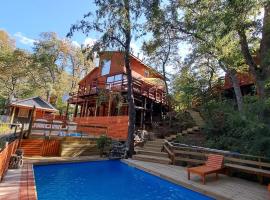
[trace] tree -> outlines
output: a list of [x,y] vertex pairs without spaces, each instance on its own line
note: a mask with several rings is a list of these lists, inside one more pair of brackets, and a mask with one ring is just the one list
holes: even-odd
[[[270,2],[266,0],[259,1],[255,0],[246,0],[224,1],[220,0],[214,1],[205,0],[199,1],[183,0],[178,4],[176,4],[178,8],[185,8],[185,22],[181,21],[185,27],[185,31],[189,33],[198,39],[202,39],[205,41],[218,39],[215,37],[211,37],[205,38],[201,37],[201,30],[205,33],[211,33],[215,31],[219,32],[219,38],[234,34],[238,35],[234,39],[239,42],[242,56],[249,69],[256,81],[257,91],[258,95],[263,99],[265,96],[265,87],[269,74],[269,56],[270,42],[269,38],[270,32],[268,26],[269,26],[270,16],[269,12]],[[263,20],[259,17],[258,17],[263,8],[264,12]],[[259,49],[258,55],[255,54]],[[260,40],[260,33],[262,37]]]
[[5,31],[0,31],[0,89],[0,96],[6,100],[6,103],[9,103],[13,98],[17,98],[23,96],[32,92],[29,86],[29,67],[32,61],[32,58],[30,54],[24,51],[19,49],[15,49],[15,43]]
[[163,72],[163,76],[165,80],[165,85],[166,93],[169,93],[168,89],[166,68],[169,66],[171,67],[175,65],[180,58],[178,51],[178,45],[177,38],[178,40],[178,35],[175,30],[172,28],[170,23],[166,23],[171,19],[170,13],[170,9],[165,8],[163,9],[160,8],[158,3],[152,3],[151,6],[150,11],[147,17],[146,29],[152,33],[152,37],[149,41],[145,41],[143,45],[143,49],[147,56],[149,57],[148,60],[149,63],[154,63],[157,67],[161,66],[161,71]]
[[[50,101],[51,95],[57,95],[53,92],[54,88],[59,82],[58,76],[59,76],[63,73],[65,68],[67,64],[68,54],[68,44],[64,41],[59,39],[55,33],[42,33],[41,38],[37,43],[36,41],[34,48],[34,52],[35,64],[33,65],[34,69],[37,73],[32,77],[35,77],[37,83],[46,90],[46,97],[47,101]],[[39,75],[42,74],[42,76]]]
[[118,48],[124,52],[125,68],[126,68],[128,84],[128,98],[127,96],[129,106],[128,111],[129,117],[128,134],[128,138],[127,143],[129,156],[133,155],[134,149],[135,116],[135,107],[133,91],[131,70],[130,63],[130,45],[132,37],[141,26],[138,24],[138,20],[142,13],[142,5],[141,1],[137,0],[106,0],[102,1],[98,0],[95,0],[95,4],[97,8],[96,13],[96,19],[92,20],[94,15],[90,12],[85,15],[83,20],[81,20],[79,24],[73,25],[68,35],[70,38],[75,31],[81,30],[88,35],[92,31],[96,31],[102,34],[100,38],[93,47],[93,51],[103,50],[107,48]]
[[[226,24],[226,13],[223,9],[223,2],[219,1],[211,2],[207,0],[200,1],[199,3],[195,3],[194,1],[185,0],[177,2],[172,1],[171,10],[175,13],[169,23],[171,23],[171,27],[179,31],[180,33],[185,35],[185,39],[192,43],[193,49],[200,52],[200,54],[207,54],[217,61],[218,67],[225,71],[230,77],[232,81],[235,94],[239,111],[241,111],[243,106],[242,95],[238,81],[236,77],[236,73],[243,70],[245,68],[243,64],[243,58],[240,47],[236,41],[238,41],[237,31],[230,31],[228,32]],[[179,10],[181,10],[183,17],[179,16]],[[180,28],[176,27],[178,23]],[[182,38],[178,36],[178,38]]]

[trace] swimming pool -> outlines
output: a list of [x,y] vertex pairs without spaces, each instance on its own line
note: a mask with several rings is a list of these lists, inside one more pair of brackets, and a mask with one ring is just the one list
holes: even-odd
[[120,161],[95,161],[93,162],[70,163],[66,164],[40,165],[34,166],[34,170],[38,199],[41,200],[74,200],[78,199],[83,200],[163,200],[211,200],[211,198],[183,187],[177,185],[155,176],[130,166]]

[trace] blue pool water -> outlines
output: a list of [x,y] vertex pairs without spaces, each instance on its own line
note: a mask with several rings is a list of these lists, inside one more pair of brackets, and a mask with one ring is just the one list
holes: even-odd
[[41,200],[111,200],[210,200],[211,198],[172,183],[153,175],[127,165],[119,161],[96,161],[94,162],[71,163],[67,164],[41,165],[34,166],[34,170],[38,199]]

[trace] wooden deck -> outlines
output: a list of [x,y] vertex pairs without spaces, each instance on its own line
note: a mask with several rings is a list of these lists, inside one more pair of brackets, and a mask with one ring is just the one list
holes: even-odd
[[270,200],[270,193],[267,189],[267,187],[254,182],[247,181],[242,179],[221,175],[218,181],[215,180],[215,176],[208,175],[206,179],[207,180],[206,185],[202,184],[199,176],[193,175],[192,174],[190,182],[187,178],[186,168],[184,167],[154,163],[128,159],[123,161],[130,165],[138,168],[165,179],[195,191],[199,192],[216,199],[221,199],[244,200]]

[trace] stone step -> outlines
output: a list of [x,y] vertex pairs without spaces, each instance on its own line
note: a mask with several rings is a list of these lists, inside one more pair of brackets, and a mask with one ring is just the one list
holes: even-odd
[[168,154],[164,152],[149,151],[143,150],[138,150],[136,151],[138,155],[147,155],[152,156],[163,157],[168,158]]
[[137,154],[139,155],[134,155],[132,158],[132,159],[144,161],[149,162],[151,162],[163,164],[170,164],[170,162],[171,162],[169,158],[158,157],[154,156],[144,155]]

